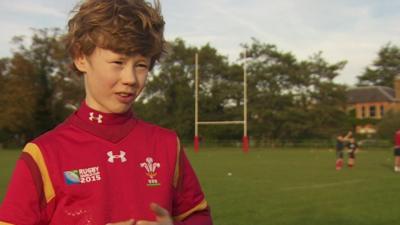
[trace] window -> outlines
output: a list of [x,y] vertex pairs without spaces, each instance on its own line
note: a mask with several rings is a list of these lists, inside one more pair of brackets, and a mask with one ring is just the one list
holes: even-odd
[[384,106],[382,104],[380,107],[380,113],[381,117],[383,117],[385,112],[384,110]]
[[374,106],[370,106],[369,109],[369,116],[373,118],[374,117],[376,117],[376,107]]

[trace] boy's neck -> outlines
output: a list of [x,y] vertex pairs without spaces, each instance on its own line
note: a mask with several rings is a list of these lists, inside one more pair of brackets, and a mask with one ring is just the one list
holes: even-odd
[[109,125],[114,124],[120,124],[125,122],[133,117],[133,113],[131,109],[126,112],[122,113],[107,113],[101,112],[95,109],[94,109],[87,104],[86,101],[83,101],[80,107],[76,113],[76,114],[80,119],[97,124]]

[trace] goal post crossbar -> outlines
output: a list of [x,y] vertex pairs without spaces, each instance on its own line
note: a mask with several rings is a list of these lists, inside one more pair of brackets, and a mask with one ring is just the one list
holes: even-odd
[[196,123],[199,125],[221,125],[238,124],[243,124],[246,122],[244,121],[200,121]]

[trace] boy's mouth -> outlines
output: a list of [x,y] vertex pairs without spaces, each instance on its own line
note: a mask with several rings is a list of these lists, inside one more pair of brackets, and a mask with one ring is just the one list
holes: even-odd
[[133,93],[121,92],[120,92],[116,94],[122,97],[128,97],[133,95]]
[[120,92],[116,93],[117,98],[120,102],[125,104],[130,103],[134,100],[134,96],[133,93],[125,92]]

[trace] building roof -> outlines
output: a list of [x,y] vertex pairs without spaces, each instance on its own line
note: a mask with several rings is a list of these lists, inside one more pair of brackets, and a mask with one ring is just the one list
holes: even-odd
[[350,88],[347,92],[347,102],[350,104],[362,103],[383,102],[394,102],[396,101],[395,96],[395,92],[393,88],[381,86],[365,86],[367,87],[362,87]]

